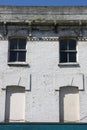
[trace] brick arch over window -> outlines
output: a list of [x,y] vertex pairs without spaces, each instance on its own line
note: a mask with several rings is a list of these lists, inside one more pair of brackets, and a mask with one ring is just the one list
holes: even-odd
[[8,122],[24,122],[25,118],[25,87],[19,86],[7,86],[6,91],[6,101],[5,106],[6,104],[5,109],[5,121]]
[[78,122],[80,120],[79,107],[79,92],[78,87],[72,86],[64,86],[66,87],[61,87],[59,93],[59,112],[60,122]]

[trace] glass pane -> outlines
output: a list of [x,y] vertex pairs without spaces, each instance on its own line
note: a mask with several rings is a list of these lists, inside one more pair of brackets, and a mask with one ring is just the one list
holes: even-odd
[[18,61],[25,61],[26,59],[26,52],[18,52]]
[[63,63],[67,62],[67,53],[63,52],[61,52],[60,55],[60,62]]
[[69,39],[69,50],[76,50],[76,40],[71,39],[70,41]]
[[67,50],[67,40],[61,40],[60,43],[60,50]]
[[10,52],[10,54],[9,61],[12,62],[17,61],[17,52]]
[[76,62],[76,53],[72,52],[70,53],[69,54],[69,62]]
[[10,39],[10,49],[17,49],[17,39]]
[[26,49],[26,39],[19,39],[19,49]]

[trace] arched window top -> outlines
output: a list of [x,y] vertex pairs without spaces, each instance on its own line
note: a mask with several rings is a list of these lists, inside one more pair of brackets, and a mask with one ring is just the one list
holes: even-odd
[[11,85],[10,85],[5,88],[7,89],[12,88],[10,89],[14,88],[13,89],[15,88],[24,89],[26,88],[23,86]]
[[63,36],[59,37],[59,40],[64,40],[64,39],[68,40],[73,39],[71,40],[76,40],[77,42],[77,37],[69,36]]
[[59,90],[62,89],[69,89],[67,88],[74,89],[78,89],[78,86],[61,86]]
[[26,36],[18,35],[12,35],[14,36],[9,36],[8,38],[9,40],[14,39],[27,39],[27,37]]
[[62,91],[66,91],[64,92],[69,94],[70,93],[75,93],[79,92],[79,90],[77,86],[63,86],[62,88],[61,86],[59,90]]

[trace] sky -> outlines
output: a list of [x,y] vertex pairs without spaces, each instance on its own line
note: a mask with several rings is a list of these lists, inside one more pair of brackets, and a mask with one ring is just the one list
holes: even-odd
[[12,6],[87,6],[87,0],[0,0],[0,5],[3,6],[7,6],[5,5],[9,6],[7,5]]

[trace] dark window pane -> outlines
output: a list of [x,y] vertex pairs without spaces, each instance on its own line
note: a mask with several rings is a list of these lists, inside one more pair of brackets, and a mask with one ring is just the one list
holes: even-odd
[[18,52],[18,61],[25,61],[26,59],[26,52]]
[[70,53],[69,54],[69,62],[76,62],[76,53],[72,52]]
[[60,55],[60,62],[63,63],[67,62],[67,53],[61,52]]
[[11,39],[10,42],[10,49],[17,49],[17,39]]
[[67,40],[61,40],[60,43],[60,50],[67,50]]
[[[21,39],[23,38],[19,39],[21,38],[17,39],[10,39],[10,45],[9,50],[10,48],[9,56],[9,60],[10,62],[21,61],[25,61],[26,57],[26,52],[21,52],[17,50],[16,49],[22,50],[20,49],[26,49],[26,39]],[[16,51],[11,51],[15,49]]]
[[73,39],[69,40],[69,50],[76,50],[76,40],[71,40]]
[[19,48],[20,49],[26,49],[26,39],[19,39],[19,46],[18,44]]
[[16,61],[17,59],[17,52],[10,52],[10,56],[9,61],[12,62]]

